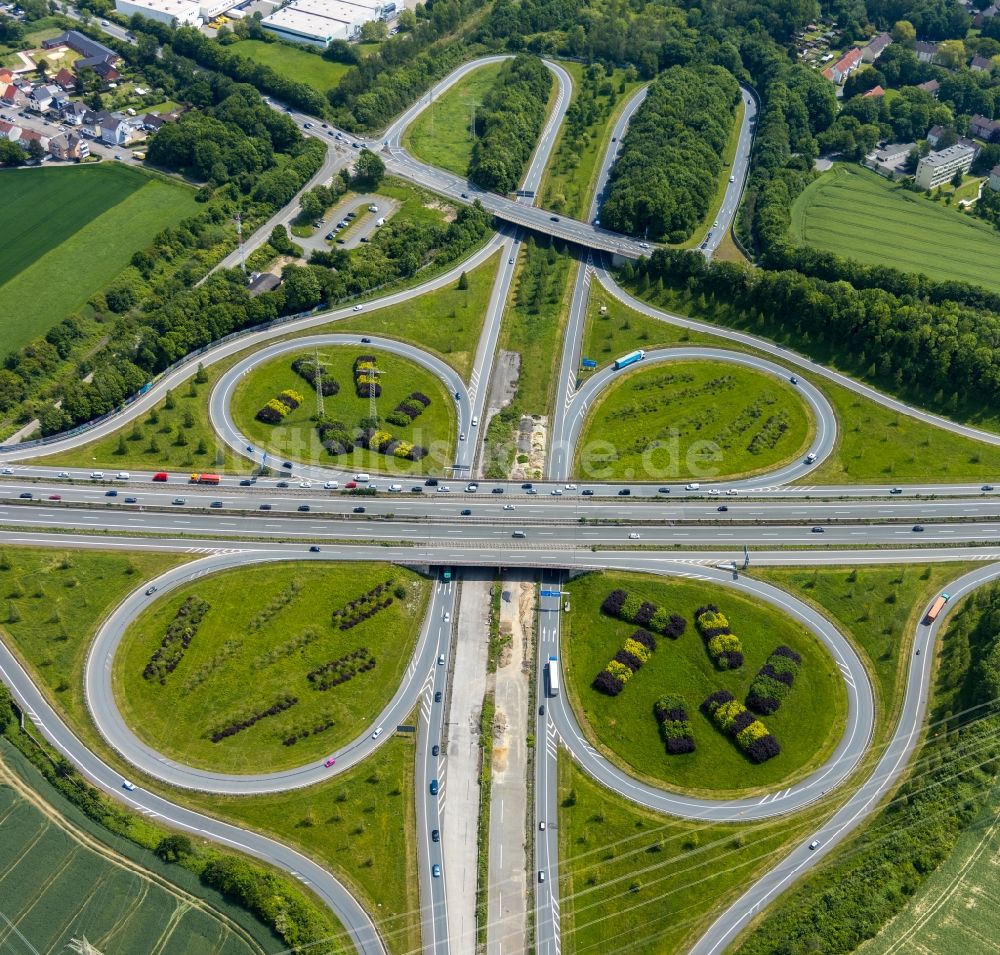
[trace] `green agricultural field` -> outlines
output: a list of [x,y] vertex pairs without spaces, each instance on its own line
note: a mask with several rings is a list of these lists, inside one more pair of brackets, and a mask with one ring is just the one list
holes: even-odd
[[1000,291],[1000,273],[995,266],[1000,254],[1000,235],[988,224],[902,188],[870,171],[854,166],[838,165],[811,183],[795,201],[791,211],[791,238],[796,242],[861,261],[925,274],[934,279],[966,281]]
[[[818,376],[812,382],[825,393],[837,413],[839,429],[836,446],[829,457],[803,481],[809,484],[878,482],[979,480],[993,482],[1000,470],[1000,448],[963,437],[890,410]],[[634,311],[596,285],[588,306],[582,355],[596,360],[600,369],[633,349],[693,344],[707,344],[755,354],[763,354],[726,338],[722,327],[717,336],[688,331]],[[668,310],[677,310],[683,303],[664,299],[655,303]],[[577,376],[582,382],[594,372],[581,370]],[[802,372],[789,367],[789,375]],[[697,318],[706,318],[689,309]]]
[[855,950],[861,955],[898,955],[905,952],[934,953],[938,955],[963,955],[967,953],[995,951],[1000,934],[1000,891],[997,886],[996,873],[1000,852],[1000,787],[995,786],[980,818],[963,832],[947,860],[931,875],[902,912],[877,937]]
[[415,158],[463,176],[467,173],[472,152],[473,140],[470,131],[473,113],[498,76],[503,63],[485,65],[471,72],[425,109],[410,126],[404,135],[404,145]]
[[[805,776],[829,755],[843,730],[847,702],[842,677],[831,657],[807,630],[789,618],[720,586],[637,574],[590,573],[570,583],[572,612],[564,616],[563,662],[568,692],[586,732],[615,762],[644,778],[696,793],[751,792]],[[776,646],[784,644],[802,654],[802,667],[782,708],[762,720],[781,745],[781,754],[756,766],[700,712],[700,704],[715,690],[728,689],[742,702],[754,676]],[[657,636],[658,648],[617,697],[606,696],[591,687],[594,680],[637,627],[605,616],[599,608],[610,590],[620,587],[688,619],[687,631],[676,640]],[[746,661],[740,670],[717,671],[694,624],[694,609],[712,601],[720,606],[743,643]],[[693,728],[697,751],[679,756],[667,756],[653,712],[653,702],[668,692],[683,695]]]
[[337,85],[349,68],[346,64],[326,60],[321,56],[289,45],[255,40],[244,40],[228,49],[257,63],[271,68],[281,75],[293,81],[311,86],[323,94]]
[[[423,619],[430,588],[425,580],[411,571],[384,563],[318,564],[276,563],[220,573],[180,588],[157,602],[136,621],[115,660],[114,681],[118,703],[127,721],[142,738],[169,756],[189,764],[226,772],[251,772],[263,765],[274,770],[293,767],[329,754],[359,735],[388,701],[404,675]],[[171,626],[184,628],[200,607],[188,648],[177,642],[157,657]],[[230,735],[214,739],[223,730],[259,716],[281,700],[298,701]]]
[[706,361],[679,360],[642,366],[621,376],[594,401],[577,446],[574,473],[586,479],[680,480],[694,478],[715,480],[766,472],[806,453],[815,429],[805,404],[791,385],[770,375],[736,365]]
[[[317,413],[315,389],[290,368],[296,357],[312,358],[313,352],[290,352],[266,362],[241,379],[233,392],[232,407],[233,420],[249,439],[281,456],[291,456],[299,460],[373,472],[413,474],[435,471],[454,461],[456,418],[453,399],[436,375],[408,360],[380,350],[361,345],[320,349],[320,358],[340,388],[338,395],[324,398],[326,419],[342,422],[353,435],[369,415],[369,399],[356,397],[352,364],[359,355],[375,354],[384,389],[377,405],[381,429],[402,440],[428,448],[430,453],[420,461],[409,461],[360,448],[334,457],[323,447],[312,417]],[[285,389],[293,389],[306,399],[279,424],[266,424],[256,419],[257,412]],[[432,399],[424,412],[409,425],[396,425],[385,420],[400,402],[416,391]]]
[[138,550],[130,556],[119,552],[57,550],[50,548],[1,547],[0,552],[0,626],[8,646],[30,665],[52,703],[66,711],[78,727],[90,721],[83,696],[83,668],[88,647],[99,623],[128,593],[149,579],[185,561],[186,557]]
[[776,865],[791,843],[804,839],[817,825],[822,812],[814,810],[759,824],[713,825],[652,813],[609,791],[580,770],[566,754],[559,753],[559,824],[560,918],[562,952],[572,955],[601,951],[648,955],[683,952],[707,929],[714,917],[762,872]]
[[[253,936],[240,924],[205,902],[203,888],[197,896],[157,875],[148,875],[140,862],[117,851],[95,833],[101,831],[70,806],[67,816],[40,796],[3,758],[24,762],[19,754],[0,748],[0,887],[5,925],[0,942],[5,955],[32,955],[64,952],[72,939],[85,937],[102,953],[157,952],[163,955],[252,955],[280,950],[280,940],[269,940],[261,925]],[[129,856],[138,856],[158,869],[164,868],[152,854],[132,851]],[[45,786],[38,774],[26,766],[21,768]]]
[[0,352],[18,348],[85,304],[89,297],[107,285],[128,264],[132,254],[150,243],[160,230],[195,212],[194,191],[186,186],[150,176],[137,169],[112,164],[0,171],[0,203],[6,224],[5,251],[0,268]]
[[[594,99],[597,108],[592,113],[594,121],[584,127],[578,136],[570,137],[567,123],[562,125],[539,191],[543,198],[541,203],[544,207],[577,218],[586,219],[597,182],[597,168],[606,151],[615,122],[631,96],[641,83],[624,81],[626,70],[616,69],[600,83]],[[586,67],[579,63],[563,62],[561,66],[571,74],[574,84],[573,102],[578,101]]]
[[413,736],[396,735],[359,765],[327,782],[306,788],[268,795],[230,797],[195,793],[186,794],[186,801],[194,807],[271,836],[294,847],[328,868],[349,886],[371,915],[391,955],[404,955],[421,951],[414,784],[415,760]]

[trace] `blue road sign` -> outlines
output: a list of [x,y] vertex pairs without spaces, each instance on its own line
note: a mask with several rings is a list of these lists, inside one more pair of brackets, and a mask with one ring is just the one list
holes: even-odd
[[540,597],[558,597],[561,595],[561,591],[557,590],[544,590],[544,589],[540,591]]
[[596,368],[597,364],[596,360],[591,359],[587,358],[583,358],[581,364],[583,368],[592,369]]

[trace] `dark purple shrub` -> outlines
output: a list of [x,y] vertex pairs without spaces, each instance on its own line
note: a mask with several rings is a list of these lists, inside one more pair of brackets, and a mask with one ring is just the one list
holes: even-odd
[[747,749],[747,754],[752,761],[759,764],[764,762],[780,754],[780,746],[775,738],[771,734],[751,742]]
[[610,616],[617,617],[620,613],[623,606],[628,596],[626,591],[619,589],[615,589],[608,594],[602,605],[602,612]]
[[642,661],[631,653],[623,648],[617,651],[614,658],[617,661],[629,667],[633,672],[637,672],[642,667]]
[[593,688],[609,696],[617,696],[622,690],[624,685],[621,681],[606,670],[602,670],[597,676],[593,683]]
[[695,751],[695,743],[692,737],[687,736],[685,737],[671,737],[666,740],[666,750],[669,755],[677,755],[689,753]]
[[657,647],[657,643],[654,635],[643,629],[638,629],[632,634],[631,638],[651,651],[655,651]]
[[657,611],[657,606],[645,600],[641,605],[635,615],[633,622],[642,627],[648,626],[653,617],[653,614]]

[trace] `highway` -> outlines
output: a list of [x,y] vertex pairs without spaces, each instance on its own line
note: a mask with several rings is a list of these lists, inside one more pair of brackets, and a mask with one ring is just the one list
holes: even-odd
[[[697,579],[754,596],[804,624],[830,652],[843,676],[849,709],[844,734],[824,766],[764,797],[701,799],[641,783],[595,750],[563,693],[548,696],[544,661],[560,654],[560,598],[540,598],[538,622],[533,845],[535,948],[548,955],[560,952],[557,753],[562,744],[585,772],[625,798],[665,813],[709,821],[756,821],[803,808],[849,779],[870,746],[875,711],[871,683],[853,644],[809,604],[729,569],[751,547],[752,565],[817,566],[977,561],[981,565],[948,588],[954,599],[1000,576],[1000,493],[987,483],[816,486],[804,482],[837,444],[837,418],[814,380],[826,379],[899,413],[996,446],[1000,437],[915,409],[766,340],[673,315],[638,301],[615,283],[602,253],[638,257],[648,246],[593,225],[619,144],[611,142],[602,160],[587,223],[552,215],[523,196],[515,200],[480,191],[461,178],[419,163],[402,147],[405,128],[430,101],[491,57],[460,66],[373,143],[391,171],[459,202],[476,200],[514,226],[434,280],[361,304],[362,316],[447,285],[499,251],[500,262],[469,381],[418,346],[378,335],[362,345],[405,357],[436,375],[455,399],[458,433],[453,459],[442,462],[436,487],[421,478],[374,476],[374,495],[344,494],[343,483],[362,467],[267,459],[279,477],[250,478],[263,456],[231,419],[234,386],[258,364],[293,350],[361,343],[359,334],[339,335],[319,326],[358,316],[354,304],[230,336],[169,371],[119,414],[71,436],[0,449],[0,542],[10,545],[186,552],[198,558],[137,586],[102,624],[88,652],[84,690],[95,726],[123,760],[152,778],[176,787],[229,794],[273,793],[310,785],[355,767],[417,713],[415,798],[423,944],[436,955],[459,950],[448,929],[447,874],[441,847],[429,834],[447,829],[447,758],[431,751],[444,731],[455,638],[445,616],[457,611],[457,584],[437,576],[439,567],[510,567],[539,569],[544,586],[557,591],[567,570],[626,570]],[[334,751],[335,767],[317,763],[286,771],[219,774],[168,760],[137,736],[120,715],[112,691],[112,660],[131,622],[151,601],[204,575],[273,560],[392,560],[430,570],[436,583],[406,676],[363,734]],[[647,481],[575,478],[572,465],[587,414],[619,373],[606,366],[577,388],[588,295],[595,281],[625,304],[652,318],[754,348],[758,354],[703,347],[648,350],[643,367],[686,357],[738,364],[785,379],[793,372],[814,419],[813,460],[798,459],[756,476],[718,481],[708,474],[693,485],[670,475]],[[545,480],[530,486],[508,480],[465,487],[476,468],[494,358],[519,252],[521,227],[568,240],[582,249],[561,359]],[[210,421],[222,440],[246,461],[246,475],[224,475],[218,488],[191,485],[178,473],[162,485],[148,471],[91,478],[89,469],[45,465],[45,458],[110,434],[139,417],[195,372],[247,349],[249,353],[221,377],[210,398]],[[47,738],[93,782],[141,812],[276,863],[319,894],[363,955],[386,951],[370,916],[343,885],[319,865],[274,841],[188,810],[148,791],[123,792],[121,775],[88,750],[64,724],[6,646],[0,642],[0,675]],[[729,907],[691,950],[698,955],[720,953],[754,914],[849,835],[875,808],[906,767],[922,726],[939,622],[918,627],[901,719],[877,766],[815,837],[821,846],[810,852],[806,840]],[[745,90],[745,112],[730,184],[703,252],[710,257],[733,221],[745,183],[756,115],[755,99]],[[568,73],[547,61],[557,81],[555,104],[521,186],[536,193],[572,94]],[[646,93],[642,88],[626,103],[613,128],[618,143]],[[322,181],[356,154],[335,145],[314,181]],[[312,118],[292,113],[303,132],[331,141],[328,129],[303,128]],[[255,235],[295,215],[298,197]]]

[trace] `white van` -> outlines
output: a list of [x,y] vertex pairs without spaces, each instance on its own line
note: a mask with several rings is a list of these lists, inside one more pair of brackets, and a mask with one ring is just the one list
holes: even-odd
[[816,461],[817,455],[813,452],[809,452],[806,457],[806,463],[812,463]]
[[377,228],[383,226],[385,222],[385,221],[384,217],[379,217],[376,221],[375,225]]
[[370,481],[370,475],[367,473],[358,473],[354,475],[354,480],[359,483],[363,482],[366,483]]
[[398,483],[394,483],[389,485],[388,490],[391,492],[402,492],[402,485]]
[[471,422],[473,427],[474,427],[478,426],[478,422],[479,420],[477,416],[473,416]]
[[700,483],[690,483],[686,485],[686,490],[691,491],[695,491],[700,490]]
[[375,204],[371,204],[368,208],[368,211],[373,213],[377,213],[379,211],[379,207]]
[[116,478],[118,480],[126,481],[130,480],[130,473],[123,471],[117,473]]
[[104,478],[104,471],[95,471],[90,474],[91,479],[96,480],[100,480]]

